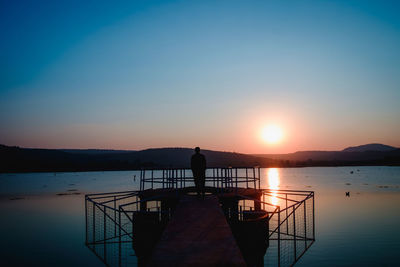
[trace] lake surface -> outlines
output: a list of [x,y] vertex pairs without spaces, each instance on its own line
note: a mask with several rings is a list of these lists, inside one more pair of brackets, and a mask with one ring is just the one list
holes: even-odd
[[[266,188],[270,187],[284,189],[315,191],[316,241],[295,266],[398,266],[398,252],[400,248],[400,167],[314,167],[312,168],[282,168],[261,170],[261,186]],[[103,266],[102,262],[85,246],[85,229],[84,194],[116,191],[137,190],[139,186],[139,171],[117,171],[109,172],[47,173],[0,174],[0,210],[1,214],[0,227],[0,266],[67,266],[78,265]],[[268,251],[265,257],[265,265],[268,266]],[[350,191],[350,197],[345,196],[346,191]]]

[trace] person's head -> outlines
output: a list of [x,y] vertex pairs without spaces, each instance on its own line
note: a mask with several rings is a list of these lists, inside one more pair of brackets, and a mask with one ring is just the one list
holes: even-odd
[[198,147],[196,147],[195,150],[196,153],[200,153],[200,148]]

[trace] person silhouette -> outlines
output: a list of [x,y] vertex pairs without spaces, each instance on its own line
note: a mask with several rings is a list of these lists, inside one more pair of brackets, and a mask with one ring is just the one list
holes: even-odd
[[204,155],[200,153],[200,148],[196,146],[195,150],[195,154],[192,155],[191,160],[191,168],[193,175],[196,189],[198,197],[202,196],[204,200],[205,192],[205,176],[206,164],[206,160]]

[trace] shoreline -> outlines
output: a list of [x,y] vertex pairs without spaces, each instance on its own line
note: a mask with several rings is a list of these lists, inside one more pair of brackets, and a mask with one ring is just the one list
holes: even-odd
[[[29,173],[55,173],[53,174],[69,173],[103,172],[112,172],[135,171],[139,171],[145,169],[153,170],[157,170],[161,168],[167,168],[164,166],[156,166],[151,168],[138,168],[116,169],[61,169],[33,170],[27,170],[21,171],[17,170],[13,171],[0,171],[0,175],[5,175],[22,174]],[[322,167],[320,168],[329,167],[400,167],[400,164],[358,164],[354,163],[354,164],[348,163],[350,164],[343,164],[339,165],[333,164],[309,165],[285,166],[279,166],[275,165],[267,166],[255,166],[253,167],[268,168],[285,168],[289,169],[296,168],[309,168]],[[240,168],[240,166],[213,166],[207,168],[225,168],[236,167]],[[190,167],[169,167],[172,169],[186,169],[190,170]]]

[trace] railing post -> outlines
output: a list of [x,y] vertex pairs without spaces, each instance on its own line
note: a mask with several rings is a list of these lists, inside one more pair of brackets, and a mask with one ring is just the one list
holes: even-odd
[[221,182],[222,188],[225,188],[226,179],[225,170],[224,168],[221,168]]
[[174,170],[170,169],[169,178],[169,188],[173,188],[173,171]]
[[315,205],[314,198],[315,196],[313,191],[312,193],[312,200],[313,206],[312,204],[313,208],[313,213],[312,211],[313,217],[313,240],[315,240]]
[[246,166],[246,188],[249,188],[248,183],[248,169]]
[[114,236],[116,236],[117,223],[116,222],[116,196],[114,196]]
[[230,187],[229,175],[229,171],[226,167],[225,170],[225,179],[226,185],[224,186],[229,187]]
[[297,248],[296,231],[296,217],[295,212],[296,214],[295,205],[293,205],[293,225],[294,247],[294,259],[296,262],[297,256]]
[[222,172],[224,172],[223,168],[220,168],[219,171],[219,175],[220,187],[222,191],[224,187],[224,180],[223,176],[224,178],[224,173]]
[[228,183],[227,170],[228,169],[224,168],[224,174],[223,172],[224,178],[224,184],[225,182],[224,187],[227,188],[228,187]]
[[226,188],[226,172],[224,167],[222,170],[221,168],[221,178],[222,188]]
[[226,187],[231,187],[230,184],[229,170],[227,167],[225,170],[226,184],[227,184]]
[[233,170],[231,167],[229,170],[230,182],[232,189],[234,186],[233,174]]
[[183,169],[180,169],[180,188],[183,188],[183,178],[182,180],[183,176]]
[[288,223],[288,208],[287,210],[288,206],[288,195],[286,192],[285,196],[286,206],[285,205],[286,211],[286,219],[287,217],[286,222],[286,230],[287,234],[289,234]]
[[233,189],[234,185],[233,174],[233,169],[231,168],[227,171],[229,171],[230,181],[231,186]]
[[142,191],[142,168],[140,171],[140,191]]
[[232,187],[234,187],[234,183],[233,174],[233,169],[232,168],[230,169],[231,181]]
[[88,242],[88,219],[87,204],[87,199],[88,199],[85,195],[85,230],[86,228],[85,235],[85,243],[87,246]]
[[169,188],[170,185],[169,184],[170,171],[168,168],[166,171],[166,186],[164,187]]
[[224,167],[222,170],[221,168],[221,179],[223,183],[223,187],[226,187],[226,171]]
[[235,168],[235,174],[236,178],[235,176],[236,182],[236,193],[237,195],[238,187],[238,177],[237,168]]
[[172,169],[172,188],[176,188],[176,169]]
[[253,177],[254,185],[254,189],[256,189],[256,176],[255,169],[253,166]]
[[218,192],[221,192],[220,189],[219,174],[219,168],[217,168],[216,171],[216,182],[218,190]]
[[143,188],[143,169],[141,169],[140,185],[140,189],[142,192]]
[[178,183],[179,185],[178,180],[178,169],[176,169],[175,172],[176,173],[175,178],[176,187],[178,190]]
[[96,213],[95,208],[95,203],[93,200],[92,204],[93,202],[93,222],[92,220],[93,226],[93,231],[92,235],[93,237],[92,244],[93,242],[93,247],[94,249],[94,245],[96,241],[95,230],[96,226],[95,225],[95,213],[96,215],[95,211]]
[[154,177],[154,172],[153,174],[154,170],[152,170],[151,173],[151,189],[153,189]]
[[215,188],[216,187],[215,184],[215,169],[214,168],[212,169],[213,175],[212,173],[213,179],[213,187]]
[[168,174],[168,188],[171,188],[171,183],[172,171],[173,170],[169,169]]
[[306,200],[303,200],[304,210],[304,234],[305,246],[305,250],[307,247],[307,234],[306,219]]
[[281,242],[280,238],[281,240],[280,235],[281,231],[280,230],[280,207],[278,207],[278,239],[277,237],[278,241],[278,266],[280,266],[280,240]]
[[145,179],[146,170],[143,170],[143,186],[142,187],[144,191],[145,185],[145,181],[146,177]]
[[122,266],[122,247],[121,228],[123,224],[122,225],[121,218],[121,208],[119,208],[119,225],[118,230],[119,228],[118,232],[119,230],[118,237],[118,249],[119,247],[118,252],[118,258],[119,266]]
[[107,235],[106,228],[106,206],[104,206],[103,211],[103,228],[104,234],[103,232],[104,246],[104,261],[107,262],[107,252],[106,241],[107,237],[106,233]]
[[162,173],[162,187],[164,190],[165,178],[165,171],[163,168]]

